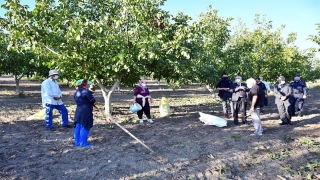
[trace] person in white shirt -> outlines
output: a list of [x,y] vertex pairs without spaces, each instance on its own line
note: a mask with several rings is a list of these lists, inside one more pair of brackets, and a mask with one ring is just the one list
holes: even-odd
[[69,124],[68,117],[68,111],[66,107],[64,105],[61,99],[62,97],[62,93],[56,80],[58,77],[58,71],[56,70],[50,70],[49,73],[49,78],[42,82],[41,87],[42,104],[46,109],[45,122],[45,126],[47,130],[52,130],[52,123],[53,119],[52,112],[54,108],[56,108],[60,114],[62,119],[62,127],[72,128]]

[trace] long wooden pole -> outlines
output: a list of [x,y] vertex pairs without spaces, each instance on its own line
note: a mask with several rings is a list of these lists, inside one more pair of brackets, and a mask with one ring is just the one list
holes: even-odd
[[100,109],[95,106],[94,107],[99,110],[100,113],[104,115],[119,127],[133,138],[136,140],[151,152],[154,153],[155,153],[153,150],[146,145],[140,140],[127,130],[122,126],[115,121],[112,117],[111,115],[108,115],[100,110]]

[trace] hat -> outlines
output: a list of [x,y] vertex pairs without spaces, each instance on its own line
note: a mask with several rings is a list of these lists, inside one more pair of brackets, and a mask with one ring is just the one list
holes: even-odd
[[295,74],[294,78],[295,77],[300,77],[300,74]]
[[54,74],[59,74],[57,70],[53,69],[55,70],[50,70],[49,72],[49,76],[56,75]]
[[[77,86],[78,84],[78,86],[82,84],[83,79],[81,79],[77,81],[76,84]],[[87,81],[87,85],[91,85],[92,83],[92,81]]]

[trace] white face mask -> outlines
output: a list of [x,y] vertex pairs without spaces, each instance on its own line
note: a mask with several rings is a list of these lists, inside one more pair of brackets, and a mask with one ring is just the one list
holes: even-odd
[[285,81],[280,81],[280,84],[285,84]]
[[52,78],[54,79],[58,79],[58,75],[57,75]]
[[236,79],[235,81],[236,83],[240,83],[242,81],[240,79]]
[[141,86],[146,87],[146,83],[141,83]]

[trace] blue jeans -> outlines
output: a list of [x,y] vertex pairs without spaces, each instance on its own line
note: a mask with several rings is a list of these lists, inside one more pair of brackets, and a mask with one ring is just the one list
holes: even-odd
[[52,127],[53,116],[52,113],[53,109],[56,108],[60,114],[62,119],[62,126],[67,126],[69,122],[68,119],[68,111],[66,107],[62,104],[63,105],[58,105],[46,104],[46,109],[45,122],[45,126],[47,130],[51,129]]
[[86,146],[90,146],[92,145],[88,144],[87,139],[88,141],[88,137],[90,130],[85,129],[80,123],[76,123],[76,127],[74,129],[74,136],[75,146],[86,147]]

